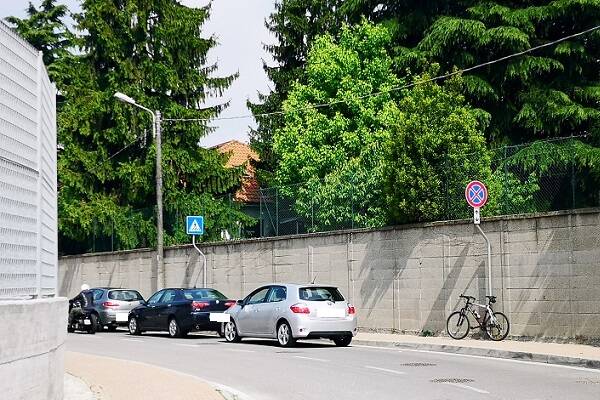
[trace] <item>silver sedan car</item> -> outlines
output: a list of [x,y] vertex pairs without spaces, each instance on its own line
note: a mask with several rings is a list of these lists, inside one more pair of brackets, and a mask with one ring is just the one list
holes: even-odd
[[272,284],[257,288],[243,300],[239,300],[235,306],[225,312],[230,315],[231,320],[224,325],[224,334],[227,342],[239,342],[243,337],[266,338],[276,338],[282,347],[293,346],[298,339],[313,339],[324,338],[331,339],[338,346],[348,346],[357,332],[357,322],[355,308],[347,302],[336,287],[325,285]]

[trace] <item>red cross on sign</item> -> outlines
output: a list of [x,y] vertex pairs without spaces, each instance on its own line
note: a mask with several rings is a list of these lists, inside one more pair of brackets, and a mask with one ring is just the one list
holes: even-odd
[[474,208],[478,208],[483,207],[487,203],[488,197],[488,193],[487,189],[485,185],[479,181],[471,181],[467,186],[465,192],[465,197],[469,205]]

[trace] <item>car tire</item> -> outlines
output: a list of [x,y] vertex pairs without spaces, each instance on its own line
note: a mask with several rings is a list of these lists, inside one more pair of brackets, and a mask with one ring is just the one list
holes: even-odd
[[90,317],[91,324],[89,329],[88,332],[90,334],[95,334],[98,330],[99,322],[98,324],[98,319],[96,314],[91,314]]
[[187,336],[187,331],[182,330],[176,318],[172,316],[169,320],[168,331],[170,337],[173,338],[182,338],[186,336]]
[[129,318],[128,328],[130,335],[141,335],[141,328],[139,322],[135,316],[133,316]]
[[67,328],[67,332],[70,333],[74,333],[75,331],[75,329],[73,327],[69,326]]
[[219,331],[218,329],[217,333],[220,338],[225,338],[225,323],[222,323],[220,326]]
[[345,336],[340,336],[333,339],[333,341],[337,347],[347,347],[351,342],[353,338],[352,335],[343,335]]
[[238,343],[241,341],[241,337],[239,335],[236,324],[232,319],[231,321],[226,323],[224,327],[224,331],[223,333],[226,341],[232,343]]
[[287,321],[281,321],[277,326],[277,338],[278,344],[282,347],[292,347],[295,345],[296,339],[293,337],[291,327]]

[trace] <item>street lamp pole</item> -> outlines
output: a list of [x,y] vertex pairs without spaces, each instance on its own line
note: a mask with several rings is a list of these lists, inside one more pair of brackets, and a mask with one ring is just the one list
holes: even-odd
[[156,225],[157,233],[157,268],[159,272],[161,285],[166,288],[166,273],[164,263],[164,249],[163,226],[163,191],[162,156],[161,118],[160,110],[155,112],[139,104],[132,98],[120,92],[115,92],[114,97],[123,102],[139,108],[149,113],[152,117],[152,126],[153,136],[156,141],[156,191],[157,221]]

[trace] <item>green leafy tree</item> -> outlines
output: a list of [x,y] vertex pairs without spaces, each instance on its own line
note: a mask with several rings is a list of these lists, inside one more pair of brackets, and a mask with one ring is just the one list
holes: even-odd
[[[174,0],[83,0],[81,13],[74,16],[80,36],[76,39],[77,52],[58,59],[66,72],[58,82],[62,99],[58,117],[59,141],[64,147],[58,162],[59,186],[59,226],[63,247],[70,246],[72,250],[88,250],[87,241],[95,237],[114,236],[121,249],[155,244],[155,149],[149,116],[138,109],[118,102],[112,97],[117,90],[126,93],[150,109],[159,110],[168,118],[213,118],[226,106],[202,107],[207,98],[219,96],[236,76],[213,77],[216,66],[207,64],[207,53],[215,44],[215,38],[202,38],[201,27],[209,16],[209,7],[194,9],[184,7]],[[227,169],[223,166],[227,156],[210,149],[199,148],[198,142],[210,129],[203,123],[164,122],[163,127],[163,147],[164,204],[167,221],[167,244],[188,240],[176,228],[183,229],[182,218],[187,214],[204,213],[208,240],[218,238],[221,228],[229,228],[238,221],[244,224],[250,223],[249,218],[219,198],[235,190],[240,181],[242,169]]]
[[[275,178],[282,192],[296,200],[297,211],[306,216],[315,213],[315,229],[331,229],[354,226],[382,226],[385,222],[386,216],[382,193],[383,186],[384,144],[389,136],[389,127],[397,110],[393,92],[370,97],[364,97],[377,92],[384,92],[401,83],[392,72],[392,61],[386,49],[390,44],[391,37],[385,28],[364,23],[354,28],[344,27],[337,42],[330,34],[318,37],[308,54],[304,83],[296,83],[284,104],[284,126],[276,131],[274,139],[274,151],[279,160]],[[319,107],[314,105],[332,103],[332,107]]]
[[272,172],[277,164],[277,159],[272,152],[274,131],[283,125],[283,118],[277,115],[261,116],[261,114],[279,112],[295,81],[304,79],[303,69],[307,58],[310,46],[317,36],[328,32],[337,33],[341,28],[342,22],[337,11],[344,1],[338,0],[282,0],[275,3],[275,10],[266,21],[266,26],[276,39],[276,43],[264,46],[274,59],[275,67],[264,63],[264,69],[274,86],[273,92],[259,95],[259,102],[255,104],[248,104],[255,115],[258,123],[258,128],[250,132],[250,139],[252,147],[260,153],[259,173],[265,182],[270,182],[270,175],[263,172]]
[[488,181],[492,174],[491,167],[491,159],[483,133],[488,121],[488,115],[468,106],[460,92],[462,82],[461,78],[455,78],[443,87],[427,81],[430,77],[426,75],[417,79],[414,87],[406,91],[398,106],[398,112],[395,116],[390,128],[391,132],[387,147],[388,151],[388,161],[385,168],[386,198],[391,221],[398,223],[444,219],[448,216],[462,216],[466,210],[464,199],[464,188],[471,179]]

